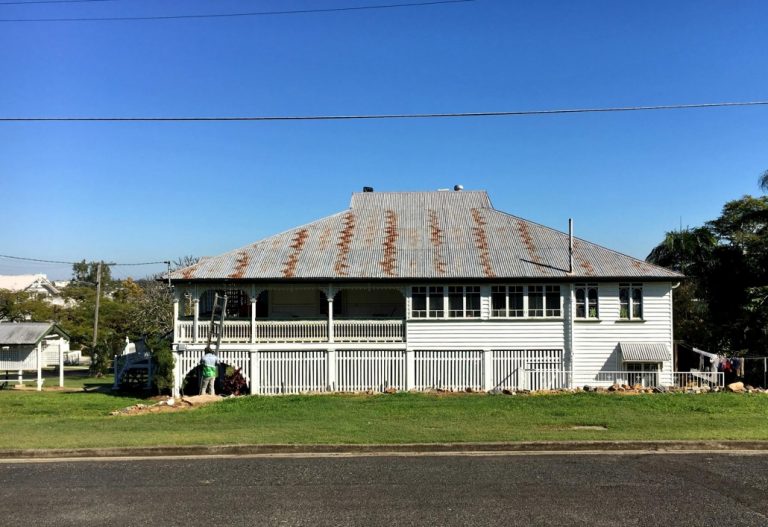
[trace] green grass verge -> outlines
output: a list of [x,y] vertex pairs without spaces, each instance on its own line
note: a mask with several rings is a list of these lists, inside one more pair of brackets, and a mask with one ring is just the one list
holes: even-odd
[[[186,411],[132,416],[110,416],[109,412],[143,401],[139,399],[99,393],[25,392],[4,389],[0,394],[0,449],[223,444],[296,443],[337,443],[356,444],[375,443],[570,440],[768,440],[768,396],[761,394],[663,394],[627,396],[591,393],[531,396],[490,396],[481,394],[441,395],[420,394],[242,397]],[[574,426],[605,426],[607,430],[573,430]]]

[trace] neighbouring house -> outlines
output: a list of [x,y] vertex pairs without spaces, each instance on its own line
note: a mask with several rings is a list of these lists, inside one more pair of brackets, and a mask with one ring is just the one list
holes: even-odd
[[[372,192],[353,193],[349,209],[170,273],[175,293],[174,307],[177,391],[183,388],[185,376],[197,366],[210,333],[215,294],[227,295],[226,320],[221,331],[221,359],[241,371],[250,384],[251,393],[277,394],[310,391],[338,391],[447,389],[451,390],[538,389],[621,383],[655,385],[691,382],[692,377],[672,370],[672,295],[682,275],[493,208],[486,191]],[[692,382],[715,382],[704,373]]]
[[[36,382],[38,390],[42,389],[43,379],[41,369],[55,365],[59,370],[59,386],[63,386],[63,368],[66,357],[69,352],[69,336],[57,324],[50,322],[27,322],[11,323],[0,323],[0,384],[4,385],[10,382],[21,384],[25,382]],[[24,372],[36,372],[35,378],[24,378]]]
[[0,275],[0,289],[9,290],[15,292],[26,292],[40,297],[54,305],[61,306],[66,305],[66,301],[61,295],[59,288],[43,274],[29,274],[25,275]]

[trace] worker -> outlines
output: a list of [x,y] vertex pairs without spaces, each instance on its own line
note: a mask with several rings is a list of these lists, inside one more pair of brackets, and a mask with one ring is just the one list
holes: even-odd
[[217,373],[217,366],[219,362],[217,355],[212,350],[210,346],[206,346],[204,355],[201,360],[202,372],[202,380],[200,392],[200,395],[204,395],[206,391],[209,391],[210,395],[215,395],[214,386]]

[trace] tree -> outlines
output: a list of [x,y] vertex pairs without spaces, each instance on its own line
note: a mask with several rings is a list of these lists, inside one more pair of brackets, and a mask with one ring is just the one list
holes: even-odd
[[[98,266],[99,262],[86,262],[86,260],[81,261],[73,264],[73,273],[72,277],[75,282],[79,282],[92,284],[95,286],[98,280]],[[102,262],[102,268],[101,273],[102,287],[103,287],[112,283],[111,269],[108,264]]]
[[765,191],[768,192],[768,170],[767,170],[762,173],[762,174],[759,179],[758,183],[760,188]]
[[678,231],[671,231],[666,233],[664,241],[653,249],[645,260],[674,270],[686,275],[698,276],[703,272],[710,260],[713,251],[717,245],[717,239],[710,229],[702,227],[691,229],[682,229]]
[[54,321],[56,312],[53,305],[45,301],[42,296],[22,291],[12,291],[4,289],[0,289],[0,321],[14,322],[29,321]]
[[703,227],[670,232],[660,244],[651,251],[646,260],[681,272],[688,277],[675,292],[674,318],[677,337],[699,347],[723,353],[752,353],[763,354],[768,346],[768,247],[768,196],[759,197],[745,196],[741,199],[727,202],[718,218],[708,222]]

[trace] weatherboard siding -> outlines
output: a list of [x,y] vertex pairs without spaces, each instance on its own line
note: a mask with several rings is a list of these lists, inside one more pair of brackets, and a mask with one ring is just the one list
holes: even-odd
[[437,349],[450,350],[507,349],[563,349],[565,344],[564,327],[562,319],[544,320],[522,320],[518,321],[502,320],[411,320],[407,324],[407,340],[409,349],[420,350]]
[[[619,319],[619,283],[601,283],[599,287],[599,321],[588,321],[575,319],[573,323],[573,363],[574,385],[579,386],[595,383],[595,375],[601,371],[619,371],[625,369],[620,360],[618,349],[618,342],[665,343],[672,351],[672,292],[670,283],[645,283],[643,287],[643,322],[627,322]],[[672,371],[672,360],[662,363],[662,381]]]

